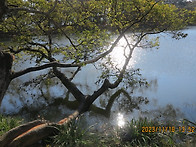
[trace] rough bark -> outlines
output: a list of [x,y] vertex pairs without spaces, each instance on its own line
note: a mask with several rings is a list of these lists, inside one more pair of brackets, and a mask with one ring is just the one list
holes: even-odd
[[8,9],[6,5],[6,0],[0,0],[0,22],[2,18],[6,13]]
[[13,56],[11,54],[2,52],[0,50],[0,106],[1,104],[1,103],[5,94],[5,93],[7,90],[11,80],[11,69],[13,61]]
[[3,147],[24,147],[35,144],[36,143],[40,140],[41,140],[47,137],[52,136],[59,133],[59,131],[58,126],[63,125],[70,122],[72,120],[76,118],[79,114],[79,113],[80,112],[76,111],[68,117],[62,120],[57,123],[49,123],[45,121],[42,121],[38,120],[27,123],[17,127],[9,131],[2,136],[0,138],[0,146]]
[[58,128],[55,127],[55,124],[49,124],[45,123],[45,124],[38,125],[34,127],[15,138],[7,145],[5,146],[12,147],[23,147],[31,145],[37,142],[41,139],[45,139],[44,138],[55,134],[58,133]]
[[21,134],[25,132],[33,127],[35,127],[35,126],[43,124],[44,122],[37,120],[36,121],[30,122],[26,124],[19,126],[13,129],[12,129],[6,133],[2,136],[1,135],[0,142],[0,143],[2,147],[7,145],[15,138]]

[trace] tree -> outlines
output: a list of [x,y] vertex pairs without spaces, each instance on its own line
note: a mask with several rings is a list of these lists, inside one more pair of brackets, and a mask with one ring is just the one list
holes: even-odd
[[[84,112],[88,111],[93,102],[101,96],[105,92],[111,89],[116,89],[121,82],[126,82],[126,86],[131,87],[134,83],[132,78],[133,73],[128,70],[129,63],[135,48],[143,46],[153,47],[158,45],[157,38],[153,41],[147,40],[147,36],[153,34],[157,34],[170,31],[176,37],[186,37],[183,33],[177,32],[187,24],[188,20],[184,16],[187,12],[181,11],[174,6],[169,4],[165,4],[161,1],[147,0],[133,0],[129,1],[125,0],[88,0],[84,1],[78,0],[63,0],[59,1],[31,0],[26,1],[20,0],[8,0],[6,5],[2,0],[0,15],[2,19],[0,26],[2,32],[11,36],[14,45],[0,44],[3,49],[2,56],[0,57],[3,64],[1,69],[2,79],[0,76],[0,83],[4,90],[0,92],[0,102],[1,102],[9,84],[12,80],[30,72],[39,71],[48,68],[52,68],[48,74],[57,78],[73,96],[78,103],[78,107],[76,111],[67,118],[63,119],[56,124],[37,121],[26,124],[9,132],[2,137],[0,141],[3,146],[16,146],[18,145],[23,146],[31,144],[49,135],[57,130],[56,126],[66,123]],[[91,94],[84,94],[72,81],[77,74],[88,64],[100,64],[103,69],[103,73],[100,78],[100,84],[98,89]],[[114,50],[121,38],[125,38],[126,46],[124,49],[124,65],[120,68],[115,67],[109,55]],[[12,53],[16,56],[14,62],[19,62],[24,59],[24,55],[29,58],[36,65],[20,71],[11,71],[12,59],[10,55],[6,52]],[[69,43],[66,45],[58,45],[54,40],[55,35],[65,36]],[[69,77],[63,72],[62,68],[74,68],[75,71]],[[131,42],[127,36],[126,32],[131,32],[133,42]],[[117,36],[113,42],[110,38],[113,34]],[[99,60],[103,60],[106,62],[101,65]],[[118,93],[124,92],[122,88]],[[7,66],[8,61],[10,66]]]

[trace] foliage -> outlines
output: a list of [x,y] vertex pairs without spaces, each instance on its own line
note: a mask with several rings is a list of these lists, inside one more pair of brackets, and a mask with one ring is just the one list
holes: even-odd
[[[146,118],[141,118],[138,120],[131,120],[131,122],[124,128],[119,130],[119,133],[123,142],[128,146],[190,146],[194,146],[196,142],[195,141],[195,137],[196,133],[194,132],[189,132],[187,129],[186,131],[178,130],[179,126],[181,129],[183,125],[186,129],[191,126],[195,128],[195,123],[185,119],[184,121],[179,121],[181,122],[176,121],[169,125],[169,126],[166,121],[163,125],[160,121],[150,120]],[[166,128],[168,125],[168,127],[170,126],[175,127],[175,131],[173,130],[174,131],[167,129],[167,130],[163,131],[163,127]],[[161,125],[161,132],[160,130],[152,129],[154,128],[160,128]],[[149,130],[145,131],[144,127],[149,128],[147,129]],[[149,132],[150,127],[151,129]]]
[[[1,46],[6,51],[15,54],[16,58],[14,62],[18,65],[23,65],[23,61],[27,62],[29,66],[33,66],[38,67],[55,61],[58,63],[71,63],[65,70],[61,70],[66,81],[59,78],[54,72],[54,68],[38,75],[34,79],[30,79],[21,86],[14,86],[18,92],[24,90],[32,98],[38,97],[40,99],[44,98],[51,102],[50,88],[59,85],[64,85],[78,101],[82,101],[80,97],[89,97],[91,104],[100,96],[109,89],[113,89],[118,87],[120,83],[124,83],[120,86],[129,91],[126,93],[131,93],[136,86],[149,84],[139,77],[139,70],[130,69],[129,64],[134,49],[140,47],[151,48],[159,46],[158,38],[149,39],[149,34],[157,34],[168,31],[173,34],[174,38],[182,38],[187,36],[178,31],[186,26],[190,21],[194,21],[192,11],[190,11],[178,8],[171,4],[166,4],[162,1],[148,0],[71,0],[54,0],[50,1],[40,0],[29,0],[25,1],[7,0],[8,6],[10,11],[4,18],[0,25],[0,29],[3,33],[11,35],[11,44],[2,43]],[[75,83],[74,79],[79,72],[82,71],[87,64],[92,64],[101,67],[102,74],[100,75],[97,83],[99,88],[96,91],[83,94]],[[119,47],[119,43],[121,39],[126,40],[123,47],[124,53],[124,64],[118,68],[110,56],[110,54],[115,47]],[[11,80],[30,72],[36,71],[31,68],[19,74],[15,67]],[[110,85],[105,88],[104,81],[109,81]],[[130,33],[132,37],[128,38],[126,33]],[[77,90],[81,95],[75,94]],[[26,98],[29,96],[25,95],[22,97]],[[63,42],[58,41],[63,39]],[[39,70],[45,68],[39,68]],[[100,92],[98,95],[96,92]]]
[[166,146],[170,144],[171,145],[174,143],[169,136],[166,135],[161,132],[155,132],[157,131],[151,132],[145,132],[143,128],[144,127],[159,127],[159,123],[154,121],[141,118],[138,120],[132,120],[124,130],[127,130],[122,132],[124,132],[124,134],[121,133],[122,141],[126,142],[130,142],[126,144],[128,144],[132,146]]
[[[182,132],[178,131],[172,132],[167,131],[167,132],[160,131],[148,132],[142,132],[142,127],[154,127],[167,126],[156,120],[150,120],[146,118],[141,118],[137,120],[132,120],[123,128],[114,129],[117,127],[110,128],[107,126],[105,126],[105,129],[98,131],[94,130],[93,126],[89,127],[86,129],[82,126],[81,119],[74,120],[67,124],[59,127],[60,133],[57,135],[49,139],[42,141],[43,145],[48,147],[52,146],[65,147],[63,146],[70,147],[77,147],[81,146],[90,147],[96,144],[96,146],[101,147],[113,146],[116,147],[144,146],[194,146],[196,143],[195,136],[196,138],[196,132],[188,132],[186,131]],[[1,115],[0,119],[1,119],[0,123],[1,129],[0,135],[14,127],[15,127],[21,124],[22,120],[15,118]],[[169,125],[176,127],[183,127],[181,126],[187,127],[189,126],[196,127],[195,123],[185,119],[179,122],[177,121]],[[39,146],[39,143],[35,144]]]
[[21,124],[22,120],[21,120],[18,118],[9,117],[1,115],[0,116],[0,135],[1,135],[13,128]]
[[61,147],[65,146],[69,147],[76,146],[80,146],[84,144],[86,142],[83,140],[84,134],[85,136],[86,131],[80,127],[78,122],[75,120],[72,121],[67,124],[60,127],[61,133],[54,137],[54,146],[60,146],[58,147],[63,146]]
[[[154,47],[158,45],[158,38],[150,40],[146,36],[150,34],[155,34],[166,31],[170,31],[175,34],[180,29],[187,25],[191,18],[186,18],[188,11],[182,10],[170,4],[165,4],[161,1],[147,0],[135,0],[131,1],[123,0],[116,1],[112,0],[88,0],[82,1],[78,0],[66,1],[68,0],[54,1],[32,0],[24,1],[8,0],[8,6],[14,10],[6,15],[4,21],[0,23],[0,30],[8,34],[12,34],[11,40],[15,44],[6,44],[2,45],[5,51],[15,54],[16,58],[15,62],[22,65],[21,61],[26,60],[31,64],[36,65],[42,65],[47,62],[57,61],[61,63],[71,62],[72,64],[81,63],[76,70],[74,69],[71,76],[66,76],[72,79],[87,65],[85,61],[88,61],[97,57],[106,58],[101,67],[103,72],[99,79],[100,83],[104,80],[111,77],[115,79],[120,79],[127,78],[128,84],[129,88],[135,85],[132,83],[137,83],[135,78],[130,79],[132,74],[131,70],[125,71],[116,67],[111,59],[107,55],[119,44],[112,42],[111,35],[116,34],[119,38],[123,38],[123,34],[127,32],[132,32],[132,42],[127,43],[131,47],[130,55],[137,46],[144,47]],[[47,88],[52,83],[48,75],[48,79],[42,79],[38,85],[46,85]],[[59,43],[58,40],[62,38],[63,35],[66,43]],[[119,77],[121,71],[127,74],[127,76]],[[91,62],[92,63],[100,64],[96,60]],[[184,37],[182,32],[177,35]],[[127,59],[128,62],[131,59]]]
[[[8,0],[8,4],[28,8],[48,14],[45,16],[39,13],[28,13],[24,11],[19,11],[11,13],[0,25],[1,30],[5,32],[13,32],[14,34],[13,41],[19,44],[16,46],[12,46],[12,51],[20,50],[20,52],[24,52],[32,57],[36,57],[38,63],[49,56],[54,57],[57,55],[63,55],[63,61],[71,59],[81,63],[82,60],[86,60],[95,55],[103,51],[108,43],[111,33],[106,28],[112,28],[120,32],[128,28],[128,31],[134,32],[143,31],[141,30],[156,32],[166,30],[177,30],[183,28],[190,19],[183,19],[187,12],[182,12],[184,11],[177,12],[178,9],[174,6],[160,2],[156,4],[153,0],[148,1],[144,0],[140,0],[128,1],[124,0],[116,1],[104,0],[97,1],[93,0],[87,1],[77,1],[79,0],[67,1],[61,0],[52,12],[53,5],[54,5],[52,1],[33,0],[25,1]],[[57,45],[55,41],[51,35],[56,35],[54,34],[65,35],[68,40],[71,40],[69,45]],[[35,39],[35,36],[48,36],[46,37],[40,37]],[[153,7],[153,10],[149,10]]]
[[[127,124],[128,125],[123,128],[114,129],[115,127],[111,129],[107,126],[104,130],[96,131],[93,130],[93,128],[84,130],[84,128],[80,128],[80,121],[76,123],[76,121],[75,121],[67,125],[68,127],[65,126],[61,128],[60,127],[61,133],[55,137],[54,143],[52,140],[48,143],[48,147],[51,141],[53,146],[82,146],[89,147],[94,145],[102,147],[112,146],[116,147],[120,147],[143,146],[182,146],[193,145],[196,143],[194,137],[195,139],[195,132],[191,133],[185,132],[180,132],[176,130],[175,132],[165,131],[143,132],[142,133],[143,127],[156,127],[165,126],[161,122],[153,120],[150,120],[146,118],[141,118],[137,120],[130,120],[132,121],[127,123]],[[179,123],[177,121],[173,124],[172,125],[176,127],[181,126],[190,126],[191,123],[194,127],[193,122],[192,122],[188,120],[185,120]]]

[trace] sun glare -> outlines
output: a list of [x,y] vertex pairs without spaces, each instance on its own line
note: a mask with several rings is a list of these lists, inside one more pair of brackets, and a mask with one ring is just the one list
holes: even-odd
[[118,114],[117,119],[117,123],[120,128],[122,128],[125,124],[125,120],[123,114],[119,113]]
[[122,67],[125,60],[125,58],[124,54],[126,55],[128,51],[128,48],[124,48],[126,47],[126,41],[123,37],[119,42],[117,48],[116,46],[111,54],[111,58],[115,64],[116,64],[118,68]]
[[[121,38],[118,44],[114,49],[110,55],[111,55],[111,58],[114,63],[114,65],[118,68],[122,68],[125,62],[126,56],[128,56],[129,50],[128,45],[127,47],[127,43],[125,39],[126,38]],[[128,37],[129,41],[131,41],[131,37],[130,36]],[[131,64],[132,63],[128,64],[131,65]]]

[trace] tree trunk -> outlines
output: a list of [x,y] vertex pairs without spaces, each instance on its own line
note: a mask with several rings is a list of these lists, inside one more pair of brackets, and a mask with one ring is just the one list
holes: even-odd
[[0,22],[2,18],[5,14],[6,14],[6,12],[8,9],[6,5],[6,0],[0,0]]
[[11,80],[11,71],[13,60],[13,56],[11,54],[2,52],[0,50],[0,105],[7,90]]
[[79,113],[80,112],[76,111],[68,117],[62,120],[57,123],[49,123],[45,121],[36,120],[22,125],[12,129],[0,137],[0,146],[3,147],[24,147],[35,144],[36,143],[40,140],[41,140],[47,137],[52,136],[59,133],[59,131],[58,126],[63,125],[68,123],[72,120],[76,118],[79,114]]

